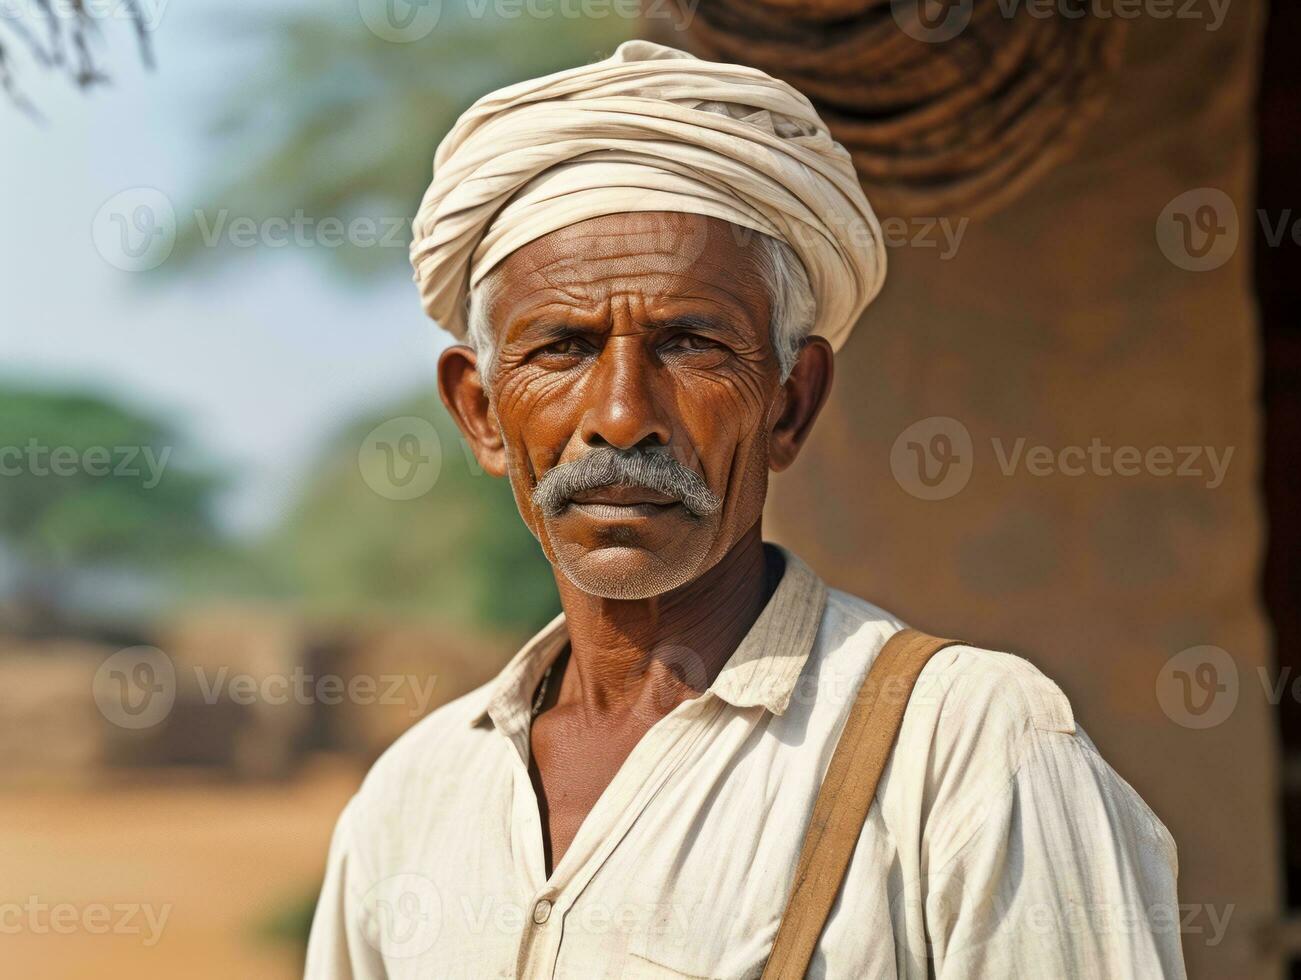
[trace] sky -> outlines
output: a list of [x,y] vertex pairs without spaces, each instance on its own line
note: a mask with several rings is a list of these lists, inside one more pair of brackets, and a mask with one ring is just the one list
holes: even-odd
[[[345,279],[306,250],[259,248],[241,250],[215,273],[164,275],[167,267],[132,272],[130,257],[113,251],[111,214],[118,195],[151,194],[178,205],[194,198],[211,144],[204,128],[224,81],[234,73],[258,70],[257,42],[236,40],[213,28],[222,19],[259,9],[251,0],[149,0],[157,68],[149,73],[140,63],[127,27],[109,21],[102,50],[113,83],[82,94],[64,79],[21,67],[21,85],[47,119],[37,124],[0,101],[0,379],[35,386],[87,388],[169,420],[211,460],[242,475],[222,502],[222,515],[233,529],[251,533],[269,526],[291,505],[305,470],[331,436],[359,416],[433,385],[437,354],[448,339],[421,312],[403,249],[391,249],[394,274],[365,285]],[[0,11],[21,10],[22,0],[5,0]]]

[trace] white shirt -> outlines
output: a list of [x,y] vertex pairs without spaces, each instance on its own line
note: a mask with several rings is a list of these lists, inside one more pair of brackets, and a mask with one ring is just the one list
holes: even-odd
[[[826,587],[804,563],[783,549],[786,572],[766,607],[706,693],[675,707],[641,739],[595,805],[550,877],[545,874],[540,817],[527,766],[531,698],[543,672],[568,642],[563,615],[546,627],[490,683],[424,718],[384,753],[339,819],[309,945],[308,978],[758,978],[778,928],[813,802],[855,693],[883,642],[904,624],[867,602]],[[808,976],[840,978],[1183,978],[1176,890],[1176,850],[1168,831],[1077,726],[1063,692],[1027,661],[1009,654],[956,645],[939,652],[924,668]]]

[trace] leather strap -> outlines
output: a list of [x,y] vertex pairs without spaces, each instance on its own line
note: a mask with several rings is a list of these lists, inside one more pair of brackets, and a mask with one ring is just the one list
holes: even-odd
[[898,733],[910,697],[921,669],[937,651],[962,641],[939,639],[909,628],[897,632],[884,645],[862,683],[838,741],[818,794],[800,854],[793,887],[762,980],[797,980],[804,977],[816,945],[835,900]]

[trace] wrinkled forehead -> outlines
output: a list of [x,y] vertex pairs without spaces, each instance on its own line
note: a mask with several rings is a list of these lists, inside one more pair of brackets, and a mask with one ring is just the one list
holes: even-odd
[[767,324],[768,296],[758,262],[761,241],[757,233],[716,218],[670,212],[632,212],[589,219],[554,231],[517,249],[488,274],[494,280],[491,315],[495,323],[510,322],[540,306],[569,307],[594,311],[617,296],[633,296],[641,304],[712,307],[727,315]]

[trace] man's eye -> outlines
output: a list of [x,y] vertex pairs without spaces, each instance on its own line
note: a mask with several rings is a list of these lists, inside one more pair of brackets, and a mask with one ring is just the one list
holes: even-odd
[[697,334],[679,334],[669,341],[667,345],[668,349],[698,352],[709,351],[721,349],[721,345],[715,341]]
[[585,353],[590,348],[587,342],[578,337],[567,337],[556,341],[540,349],[537,353],[544,355],[571,356]]

